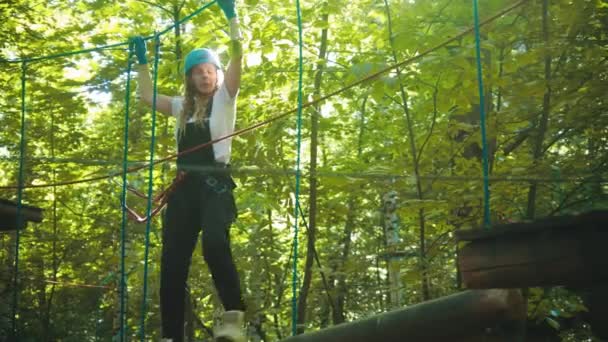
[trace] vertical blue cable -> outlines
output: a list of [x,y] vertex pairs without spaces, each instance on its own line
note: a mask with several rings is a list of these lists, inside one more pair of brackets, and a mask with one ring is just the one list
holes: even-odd
[[485,104],[483,78],[483,73],[481,61],[480,36],[480,30],[478,8],[478,0],[473,0],[473,11],[474,9],[476,52],[477,72],[478,80],[480,103],[480,120],[482,144],[482,161],[483,175],[484,197],[484,227],[489,228],[491,223],[490,218],[490,202],[489,179],[489,170],[488,153],[486,133],[486,121]]
[[159,35],[155,34],[154,38],[155,48],[154,73],[153,86],[152,111],[152,117],[151,140],[150,148],[149,171],[148,196],[147,207],[147,214],[145,240],[144,268],[143,292],[140,331],[140,341],[145,342],[145,325],[147,306],[147,289],[148,267],[149,243],[150,239],[151,217],[153,194],[153,181],[154,159],[155,137],[156,115],[157,88],[158,76],[159,49],[160,43]]
[[300,1],[296,0],[297,19],[299,39],[299,68],[298,91],[297,125],[297,150],[296,173],[296,181],[294,215],[295,219],[294,228],[293,252],[294,258],[293,263],[292,286],[292,335],[296,335],[297,331],[297,289],[298,277],[297,273],[298,251],[298,215],[299,199],[301,171],[300,167],[301,155],[301,137],[302,115],[302,102],[303,70],[303,46],[302,23],[301,16]]
[[120,313],[119,322],[120,326],[119,339],[120,342],[125,342],[125,322],[126,318],[125,309],[125,294],[126,290],[125,273],[126,241],[126,234],[127,216],[126,211],[127,195],[126,186],[127,182],[128,158],[128,139],[129,123],[130,101],[130,83],[132,67],[131,61],[133,54],[133,45],[132,41],[129,45],[127,63],[127,75],[125,103],[124,141],[123,160],[122,187],[121,200],[121,213],[122,217],[121,226],[121,248],[120,275]]
[[13,288],[12,319],[12,333],[15,339],[18,340],[17,327],[18,296],[19,290],[18,282],[19,264],[20,236],[20,231],[24,222],[22,216],[22,203],[24,176],[24,169],[25,147],[26,142],[25,135],[26,130],[25,129],[26,124],[25,119],[26,108],[25,104],[26,90],[26,60],[22,61],[21,86],[21,122],[20,153],[18,179],[17,209],[16,214],[16,229],[15,254]]

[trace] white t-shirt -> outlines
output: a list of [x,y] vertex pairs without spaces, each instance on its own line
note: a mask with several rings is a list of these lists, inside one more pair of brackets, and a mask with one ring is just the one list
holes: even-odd
[[[214,95],[212,109],[209,121],[209,126],[212,140],[218,139],[234,132],[236,116],[236,100],[238,93],[232,98],[223,82]],[[214,156],[216,161],[227,164],[230,162],[232,137],[215,143],[213,145]],[[183,97],[172,97],[171,106],[172,115],[179,121],[179,116],[182,110],[184,101]],[[176,137],[179,127],[179,122],[176,123]],[[190,118],[188,122],[193,122],[193,118]]]

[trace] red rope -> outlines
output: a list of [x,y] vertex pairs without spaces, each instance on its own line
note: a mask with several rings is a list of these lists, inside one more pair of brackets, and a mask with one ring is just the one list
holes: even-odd
[[[130,218],[137,223],[144,223],[148,221],[148,216],[146,215],[142,216],[140,215],[132,209],[125,205],[125,208],[129,217]],[[152,210],[149,217],[151,219],[157,215],[164,208],[167,202],[163,202],[156,207],[152,209]]]
[[[149,218],[151,219],[160,213],[166,205],[168,201],[169,196],[176,188],[186,177],[186,172],[180,171],[182,172],[178,172],[175,178],[169,187],[168,187],[155,197],[154,196],[153,201],[159,204],[152,209]],[[148,219],[147,215],[143,216],[138,214],[135,210],[131,209],[126,203],[124,205],[128,215],[131,219],[138,223],[145,223]],[[147,196],[135,188],[127,185],[127,189],[139,197],[147,200],[149,198]]]

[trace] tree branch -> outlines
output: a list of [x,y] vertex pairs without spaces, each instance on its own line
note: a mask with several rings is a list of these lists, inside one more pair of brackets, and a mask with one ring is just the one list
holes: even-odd
[[[584,198],[579,200],[568,203],[568,200],[575,194],[579,193],[581,188],[589,182],[583,179],[580,183],[564,196],[560,204],[546,216],[552,216],[564,209],[583,202],[588,201],[588,198]],[[604,159],[603,161],[598,164],[594,169],[593,167],[592,174],[602,169],[608,161],[608,159]],[[587,177],[587,179],[595,176],[591,175],[593,176]]]
[[170,10],[165,8],[159,4],[150,1],[144,0],[136,0],[138,1],[149,5],[157,8],[167,13],[171,16],[173,16],[173,12]]
[[419,149],[417,158],[418,162],[419,162],[425,147],[433,133],[435,125],[436,125],[436,120],[438,113],[437,107],[438,85],[439,82],[441,78],[440,74],[434,86],[433,99],[433,116],[431,126],[423,144],[421,145]]

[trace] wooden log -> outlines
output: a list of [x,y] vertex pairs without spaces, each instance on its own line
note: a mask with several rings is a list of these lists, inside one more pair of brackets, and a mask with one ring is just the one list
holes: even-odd
[[527,223],[512,224],[484,230],[461,231],[457,233],[458,240],[467,242],[459,251],[458,262],[464,285],[468,288],[476,289],[491,288],[515,288],[535,286],[550,286],[563,285],[575,287],[585,286],[594,283],[608,281],[608,258],[604,257],[603,252],[608,245],[608,211],[597,211],[577,216],[558,217]]
[[[502,323],[516,322],[524,320],[526,316],[526,309],[521,293],[517,290],[491,289],[493,290],[470,290],[368,318],[301,335],[294,336],[284,339],[283,342],[336,342],[341,341],[358,342],[381,341],[385,342],[398,341],[435,342],[454,341],[489,341],[481,338],[487,330],[498,326]],[[513,335],[500,338],[492,338],[490,341],[514,341]]]
[[17,203],[8,200],[0,199],[0,231],[7,231],[19,229],[23,229],[28,221],[41,222],[43,217],[42,213],[42,209],[35,207],[26,205],[22,205],[20,212],[23,218],[21,225],[17,228]]

